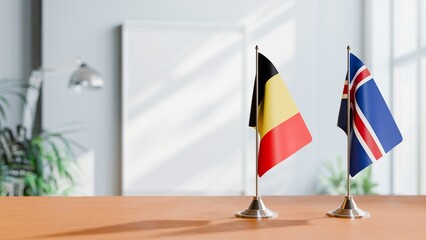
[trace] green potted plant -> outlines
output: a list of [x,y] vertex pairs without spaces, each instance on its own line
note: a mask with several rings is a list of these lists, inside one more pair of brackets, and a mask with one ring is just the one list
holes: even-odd
[[14,130],[4,125],[10,105],[8,96],[14,96],[19,98],[25,103],[25,96],[24,91],[31,87],[30,85],[16,80],[0,80],[0,195],[9,196],[58,195],[67,195],[75,183],[75,169],[77,165],[75,161],[74,147],[82,147],[63,135],[68,131],[51,132],[49,131],[40,131],[30,136],[26,135],[27,129],[20,124]]

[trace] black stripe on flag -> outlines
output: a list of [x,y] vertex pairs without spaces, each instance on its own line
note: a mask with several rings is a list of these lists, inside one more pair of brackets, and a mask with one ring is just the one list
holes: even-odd
[[249,126],[254,127],[256,126],[256,108],[262,101],[264,96],[265,86],[267,81],[278,73],[277,69],[275,67],[271,62],[270,60],[260,53],[258,55],[258,62],[259,82],[258,105],[256,106],[256,97],[255,93],[256,87],[256,77],[254,83],[252,99],[250,115],[249,122]]

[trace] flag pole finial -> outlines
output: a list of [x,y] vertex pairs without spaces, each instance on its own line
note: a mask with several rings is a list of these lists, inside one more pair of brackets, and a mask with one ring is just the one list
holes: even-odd
[[349,51],[351,50],[351,49],[349,45],[347,47],[348,52]]

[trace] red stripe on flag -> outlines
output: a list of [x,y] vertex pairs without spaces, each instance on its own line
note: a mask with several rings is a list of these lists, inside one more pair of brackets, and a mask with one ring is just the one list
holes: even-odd
[[357,112],[358,111],[355,111],[354,118],[354,124],[355,124],[358,131],[370,150],[373,154],[376,160],[382,157],[382,154],[376,142],[367,128]]
[[366,67],[364,70],[359,73],[355,80],[355,85],[357,84],[364,79],[370,75],[371,75],[368,69]]
[[271,130],[261,139],[260,144],[259,154],[258,173],[260,177],[270,169],[294,153],[307,144],[311,142],[312,138],[304,122],[300,113],[298,113],[287,120]]
[[348,92],[348,86],[347,81],[344,86],[343,93],[343,94],[347,94]]
[[353,98],[355,90],[356,89],[358,84],[364,79],[370,75],[371,75],[368,69],[366,67],[364,70],[360,72],[356,78],[353,83],[350,91],[351,97],[351,102],[353,102]]

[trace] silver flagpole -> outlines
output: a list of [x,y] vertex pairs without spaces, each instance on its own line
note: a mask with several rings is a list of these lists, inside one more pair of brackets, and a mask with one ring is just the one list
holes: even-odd
[[327,215],[332,217],[349,218],[353,219],[358,218],[367,218],[371,215],[369,213],[362,210],[357,206],[353,197],[350,193],[350,177],[351,143],[351,88],[350,57],[350,45],[347,48],[347,74],[348,76],[346,80],[347,82],[347,193],[343,202],[340,207],[334,210],[328,212]]
[[348,87],[347,94],[347,141],[347,196],[350,196],[350,161],[351,153],[350,155],[351,149],[351,136],[350,138],[351,130],[351,110],[350,112],[351,106],[351,93],[350,89],[351,89],[350,85],[351,83],[350,78],[351,80],[350,65],[350,46],[348,46],[347,49],[347,70],[348,76],[346,80],[347,82]]
[[256,49],[256,74],[255,89],[256,111],[256,129],[255,127],[256,133],[256,145],[255,143],[256,149],[256,176],[255,195],[249,207],[246,209],[237,213],[236,216],[242,218],[259,218],[257,219],[266,218],[274,218],[278,216],[278,214],[268,209],[263,202],[259,194],[259,189],[258,184],[259,180],[258,169],[259,142],[258,122],[258,118],[259,114],[258,112],[259,100],[259,69],[258,58],[259,48],[256,44],[255,51]]
[[258,171],[258,166],[259,160],[258,162],[259,148],[259,138],[258,123],[259,115],[258,111],[259,101],[259,79],[258,72],[259,74],[258,67],[259,69],[258,58],[258,52],[259,48],[256,44],[255,51],[256,49],[256,84],[255,82],[256,87],[254,88],[256,88],[255,92],[256,92],[256,117],[256,145],[256,171],[255,175],[256,179],[256,198],[259,198],[258,183],[259,178]]

